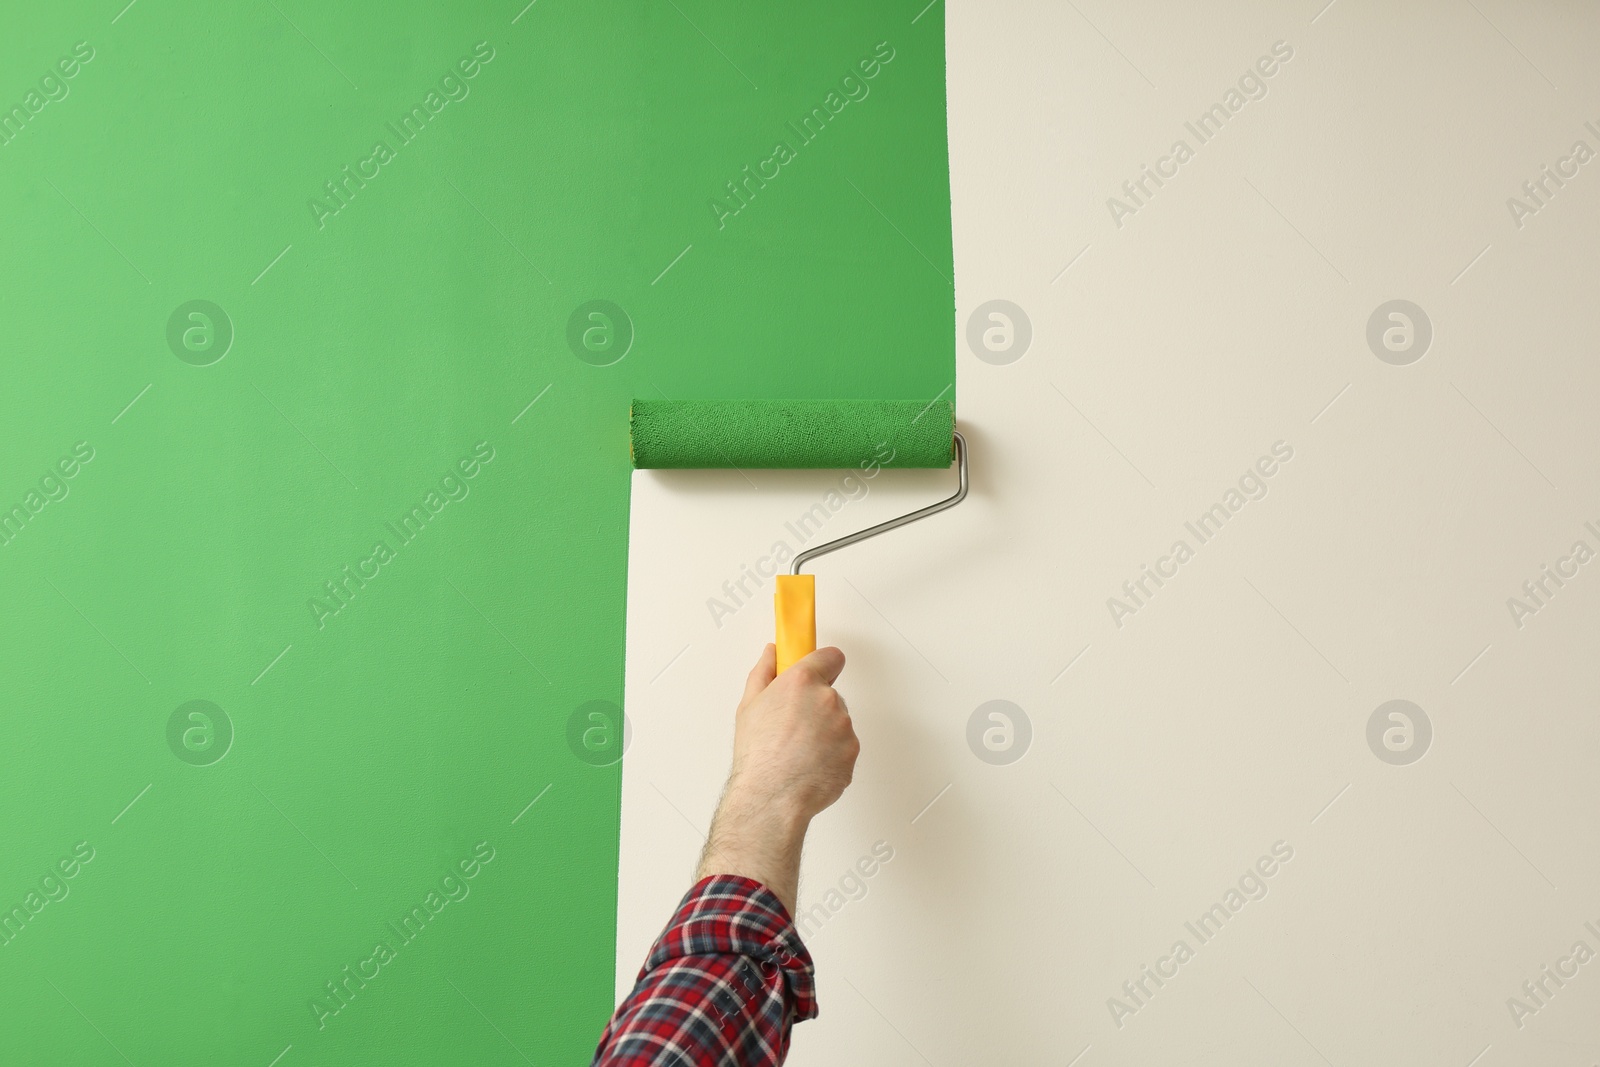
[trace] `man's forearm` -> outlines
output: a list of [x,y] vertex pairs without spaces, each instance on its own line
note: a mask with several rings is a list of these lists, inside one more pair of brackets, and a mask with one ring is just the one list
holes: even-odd
[[809,820],[789,806],[766,797],[758,789],[736,779],[730,780],[716,814],[697,869],[696,879],[724,874],[742,876],[764,884],[782,903],[791,915],[795,912],[801,851]]

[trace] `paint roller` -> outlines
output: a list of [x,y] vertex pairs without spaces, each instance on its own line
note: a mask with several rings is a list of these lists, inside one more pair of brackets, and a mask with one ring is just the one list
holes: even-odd
[[774,604],[778,672],[816,649],[815,576],[800,571],[812,559],[952,508],[965,498],[968,488],[967,444],[955,425],[953,404],[937,401],[802,400],[634,400],[630,418],[630,445],[634,467],[641,469],[767,468],[772,469],[854,469],[885,446],[893,449],[895,467],[948,468],[954,458],[958,471],[958,486],[953,495],[928,506],[801,552],[792,561],[790,575],[777,575]]

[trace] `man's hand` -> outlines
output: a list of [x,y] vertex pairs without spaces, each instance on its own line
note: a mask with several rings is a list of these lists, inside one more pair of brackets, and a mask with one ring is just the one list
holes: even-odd
[[850,782],[860,746],[843,700],[832,686],[844,667],[844,653],[833,647],[816,650],[775,679],[775,647],[769,644],[747,679],[745,693],[736,713],[733,765],[698,870],[697,879],[717,874],[736,874],[763,882],[794,914],[801,846],[810,819],[836,801]]
[[811,653],[775,679],[775,647],[769,644],[747,679],[744,695],[736,714],[734,756],[728,791],[739,790],[805,822],[836,801],[850,782],[859,747],[845,703],[832,685],[844,668],[846,658],[838,648],[828,647]]

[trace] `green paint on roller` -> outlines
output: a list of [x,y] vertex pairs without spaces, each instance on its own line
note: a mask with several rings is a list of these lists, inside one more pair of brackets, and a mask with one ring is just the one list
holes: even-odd
[[893,467],[945,468],[951,464],[955,410],[949,401],[813,400],[713,400],[659,401],[635,400],[631,416],[631,445],[635,468],[791,468],[834,469],[853,468],[878,455],[883,448],[893,449]]

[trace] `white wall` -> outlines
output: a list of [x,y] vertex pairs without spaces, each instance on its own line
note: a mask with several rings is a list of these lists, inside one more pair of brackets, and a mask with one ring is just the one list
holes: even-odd
[[[1600,1058],[1600,957],[1538,1004],[1520,988],[1582,941],[1600,953],[1599,558],[1536,605],[1522,590],[1581,541],[1600,554],[1596,351],[1600,157],[1518,222],[1506,201],[1582,141],[1600,153],[1600,15],[1574,4],[1336,2],[1332,5],[958,4],[947,13],[958,308],[958,418],[972,445],[973,495],[959,509],[817,563],[821,639],[850,655],[843,683],[864,745],[854,787],[812,828],[801,909],[817,904],[879,840],[895,855],[812,935],[823,1016],[797,1029],[792,1063],[1587,1065]],[[633,480],[618,986],[622,992],[685,887],[727,766],[732,710],[745,672],[771,629],[768,589],[716,627],[706,603],[841,479],[836,473],[642,473]],[[887,471],[828,521],[831,537],[943,495],[953,473]],[[1366,339],[1373,311],[1398,298],[1422,308],[1434,334],[1423,356],[1403,366],[1379,359]],[[994,298],[1012,301],[1031,322],[1031,345],[1014,363],[980,360],[965,338],[969,317]],[[968,719],[989,700],[1013,701],[1031,723],[1031,742],[1013,764],[985,763],[968,744]],[[1369,746],[1369,719],[1389,700],[1411,700],[1432,725],[1423,758],[1401,766]],[[1184,128],[1280,40],[1294,53],[1208,144]],[[1294,852],[1211,941],[1187,929],[1279,841]],[[1186,528],[1280,442],[1293,453],[1205,544]],[[1182,137],[1195,155],[1118,226],[1105,202]],[[1132,612],[1115,621],[1107,602],[1182,539],[1194,555]],[[1194,955],[1138,1005],[1122,988],[1182,939]],[[1513,1021],[1511,996],[1539,1011]],[[1114,1020],[1110,997],[1138,1011]],[[1512,596],[1539,610],[1513,618]]]

